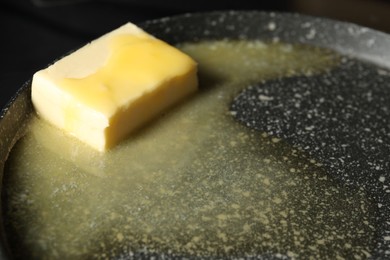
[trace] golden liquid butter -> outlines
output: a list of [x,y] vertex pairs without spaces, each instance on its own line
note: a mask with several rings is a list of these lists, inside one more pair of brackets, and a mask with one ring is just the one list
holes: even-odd
[[378,210],[364,187],[345,185],[316,160],[297,147],[292,146],[286,141],[249,128],[237,121],[229,108],[233,99],[253,82],[280,79],[290,76],[315,75],[336,69],[341,58],[331,51],[306,46],[246,40],[233,41],[211,41],[183,44],[178,47],[196,60],[199,65],[199,91],[197,95],[153,122],[153,126],[133,135],[106,153],[100,153],[33,116],[25,135],[11,151],[4,174],[4,216],[7,239],[16,259],[137,259],[137,256],[169,258],[222,259],[254,258],[279,259],[368,259],[375,249],[378,230]]

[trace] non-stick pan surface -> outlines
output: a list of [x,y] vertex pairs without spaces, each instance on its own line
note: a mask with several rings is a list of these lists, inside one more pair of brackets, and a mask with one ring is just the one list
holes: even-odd
[[[258,39],[266,41],[278,41],[290,43],[299,43],[322,47],[336,51],[345,57],[340,66],[331,72],[310,77],[300,76],[276,79],[258,83],[240,93],[232,102],[230,109],[235,112],[236,120],[250,127],[280,138],[299,148],[323,164],[324,169],[346,186],[351,185],[359,186],[370,196],[376,216],[376,234],[372,241],[366,242],[375,245],[372,252],[367,252],[367,257],[382,259],[390,257],[390,75],[390,36],[380,32],[347,23],[293,14],[237,11],[239,12],[219,12],[200,14],[191,14],[151,21],[141,25],[146,31],[170,43],[195,42],[212,39]],[[2,174],[9,153],[22,131],[20,131],[29,114],[33,112],[30,99],[30,84],[26,83],[3,111],[0,123],[0,153]],[[1,258],[9,257],[5,236],[2,229]],[[265,95],[274,97],[266,102],[259,101],[248,102],[253,95]],[[260,251],[258,258],[271,259],[288,256],[263,255]],[[147,257],[148,253],[143,252],[142,256]],[[269,111],[261,114],[257,111]]]

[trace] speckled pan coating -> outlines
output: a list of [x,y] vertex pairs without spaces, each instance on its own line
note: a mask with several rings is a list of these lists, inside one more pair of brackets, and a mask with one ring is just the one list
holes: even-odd
[[[389,74],[390,60],[390,36],[380,32],[350,24],[293,14],[250,12],[214,12],[216,13],[185,15],[148,22],[142,25],[148,32],[171,43],[191,42],[209,39],[230,39],[243,38],[306,44],[324,47],[352,57],[344,60],[340,66],[324,74],[308,77],[298,77],[284,78],[255,84],[240,94],[232,104],[231,110],[236,112],[236,119],[250,127],[261,130],[282,138],[302,149],[323,163],[328,171],[347,185],[360,185],[375,198],[378,209],[378,225],[382,227],[376,239],[377,248],[373,258],[382,259],[390,256],[390,182],[390,165],[388,157],[390,142],[390,78]],[[28,83],[2,113],[0,124],[1,148],[1,170],[7,155],[17,137],[17,126],[21,126],[26,119],[26,115],[32,111],[28,96],[30,89]],[[0,256],[6,259],[7,251],[4,240],[1,245]],[[133,256],[147,258],[151,256],[146,253]],[[276,256],[259,256],[264,259],[272,259]],[[254,108],[261,112],[253,113]]]
[[283,78],[267,81],[250,86],[239,95],[232,103],[231,109],[237,120],[250,127],[280,138],[301,149],[323,165],[327,173],[341,182],[345,185],[356,185],[365,190],[377,209],[376,225],[379,231],[376,238],[378,257],[389,250],[390,230],[389,221],[390,211],[390,164],[389,160],[390,148],[390,71],[352,59],[344,59],[339,67],[320,75],[309,77],[297,77]]

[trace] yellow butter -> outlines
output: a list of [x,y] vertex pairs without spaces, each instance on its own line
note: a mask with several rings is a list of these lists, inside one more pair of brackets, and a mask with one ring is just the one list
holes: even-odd
[[32,101],[37,112],[41,117],[97,149],[103,151],[113,146],[123,139],[130,133],[169,107],[196,91],[198,85],[196,64],[190,57],[164,42],[153,37],[134,25],[129,23],[105,35],[55,63],[49,67],[34,74],[32,85]]

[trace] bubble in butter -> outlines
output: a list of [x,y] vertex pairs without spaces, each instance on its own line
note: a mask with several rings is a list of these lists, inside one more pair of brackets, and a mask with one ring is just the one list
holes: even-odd
[[319,163],[280,140],[249,129],[235,121],[229,111],[229,105],[235,95],[251,82],[290,75],[319,73],[335,65],[339,58],[331,52],[310,47],[281,44],[267,44],[256,41],[218,41],[186,44],[179,47],[197,60],[200,71],[200,93],[176,108],[103,156],[39,120],[32,118],[25,137],[20,140],[10,155],[5,178],[5,210],[6,226],[11,246],[16,256],[40,259],[61,258],[132,259],[140,256],[189,257],[248,257],[334,259],[367,257],[371,249],[369,244],[375,232],[375,227],[370,225],[375,217],[365,193],[362,189],[343,187],[326,174]]

